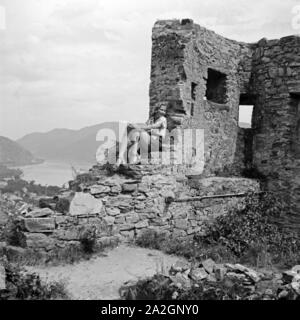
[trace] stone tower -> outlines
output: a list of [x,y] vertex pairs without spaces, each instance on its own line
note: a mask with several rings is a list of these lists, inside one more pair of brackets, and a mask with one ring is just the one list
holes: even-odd
[[[225,38],[196,24],[190,19],[157,21],[153,27],[150,96],[150,115],[154,114],[157,101],[167,101],[169,105],[167,111],[168,125],[171,130],[176,127],[204,129],[205,149],[205,164],[204,175],[214,175],[229,168],[232,173],[242,175],[248,170],[255,170],[262,177],[266,188],[277,193],[283,198],[290,212],[285,223],[290,226],[300,226],[300,149],[299,145],[300,125],[300,36],[290,36],[275,40],[262,39],[257,43],[247,44]],[[253,105],[252,129],[239,128],[239,105]]]

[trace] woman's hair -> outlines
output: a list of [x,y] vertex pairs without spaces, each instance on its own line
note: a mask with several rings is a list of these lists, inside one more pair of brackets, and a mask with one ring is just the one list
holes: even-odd
[[166,114],[167,106],[168,108],[168,103],[166,102],[160,102],[157,104],[156,113],[159,111],[161,111],[165,114]]
[[159,109],[160,110],[164,112],[165,115],[166,113],[166,111],[168,106],[168,102],[165,102],[164,101],[156,103],[154,110],[151,113],[150,118],[154,119],[155,118],[157,117],[158,113]]

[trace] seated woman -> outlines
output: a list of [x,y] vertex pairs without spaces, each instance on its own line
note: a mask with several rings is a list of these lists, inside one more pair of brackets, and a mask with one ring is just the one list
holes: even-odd
[[148,161],[148,148],[150,144],[154,144],[158,143],[160,137],[164,138],[166,134],[167,126],[167,120],[165,116],[166,114],[167,103],[160,103],[158,108],[153,118],[151,118],[147,121],[145,125],[131,124],[128,125],[128,138],[126,134],[122,140],[119,152],[119,156],[116,165],[118,166],[123,163],[126,163],[125,157],[125,153],[129,146],[128,155],[129,163],[134,164],[139,163],[138,147],[140,151],[141,156],[146,158],[144,160]]

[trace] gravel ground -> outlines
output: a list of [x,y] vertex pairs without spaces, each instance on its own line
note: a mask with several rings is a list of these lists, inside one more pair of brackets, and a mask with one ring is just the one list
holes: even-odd
[[167,272],[172,264],[181,259],[179,257],[167,255],[159,251],[121,245],[109,251],[104,255],[99,257],[95,257],[87,261],[83,261],[72,265],[65,265],[49,267],[28,267],[29,271],[38,273],[44,281],[64,281],[67,289],[70,295],[71,299],[95,300],[112,299],[120,299],[118,291],[121,286],[126,282],[131,281],[136,281],[153,275],[157,272],[162,270]]

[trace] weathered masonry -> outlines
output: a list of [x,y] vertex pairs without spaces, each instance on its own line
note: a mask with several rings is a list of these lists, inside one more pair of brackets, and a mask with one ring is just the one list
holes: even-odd
[[[194,23],[191,19],[158,21],[154,24],[152,38],[152,54],[150,96],[150,115],[155,112],[155,106],[158,101],[168,101],[169,105],[167,113],[169,128],[203,128],[205,133],[205,161],[204,174],[212,175],[228,168],[235,174],[243,175],[246,170],[254,170],[264,178],[266,188],[283,196],[291,212],[285,223],[300,226],[300,148],[299,144],[300,126],[300,36],[290,36],[275,40],[262,39],[258,43],[248,44],[227,39]],[[253,105],[252,129],[243,129],[238,127],[239,105]]]

